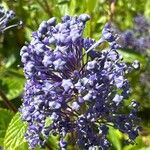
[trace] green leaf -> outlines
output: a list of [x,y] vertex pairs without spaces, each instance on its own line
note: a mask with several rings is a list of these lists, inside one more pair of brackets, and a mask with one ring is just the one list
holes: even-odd
[[109,132],[108,139],[109,139],[111,143],[113,148],[116,150],[122,150],[120,138],[121,138],[121,133],[117,130],[116,130],[111,127],[109,127]]
[[89,37],[91,33],[91,22],[89,20],[86,24],[84,32],[84,37]]
[[[26,131],[27,125],[22,121],[19,113],[17,113],[13,118],[11,122],[10,123],[5,136],[4,143],[4,149],[7,150],[28,150],[28,145],[24,137],[25,131]],[[58,150],[59,149],[58,146],[58,136],[55,136],[51,135],[48,140],[47,142],[48,142],[50,147],[54,150]],[[36,149],[37,150],[45,150],[37,146]]]
[[50,135],[48,141],[49,144],[52,149],[53,150],[59,150],[59,145],[58,147],[59,143],[58,145],[59,141],[59,136],[56,136]]
[[144,64],[146,61],[145,56],[140,54],[140,53],[135,52],[132,50],[124,49],[126,50],[118,50],[120,54],[124,55],[123,56],[123,59],[127,62],[131,63],[135,60],[137,60],[142,64]]
[[71,2],[70,0],[70,14],[72,17],[75,13],[76,5],[76,0],[72,0]]
[[145,9],[144,14],[149,17],[150,15],[150,8],[149,10],[150,6],[150,1],[148,0],[146,2],[145,8],[144,11]]
[[[28,146],[27,142],[25,142],[23,143],[14,149],[17,150],[28,150],[29,149]],[[36,148],[36,150],[37,150],[37,149]]]
[[15,55],[13,54],[11,54],[5,63],[5,67],[7,68],[11,66],[16,60]]
[[60,0],[62,1],[58,1],[58,5],[61,5],[66,4],[70,1],[68,0]]
[[[145,147],[145,145],[142,139],[142,136],[138,136],[135,141],[136,144],[132,145],[131,144],[129,145],[125,145],[123,148],[123,150],[142,150],[140,149]],[[144,149],[143,148],[143,150],[144,150]]]
[[24,85],[24,80],[25,82],[24,76],[22,74],[21,70],[15,70],[5,69],[1,69],[0,72],[0,84],[1,88],[6,95],[9,100],[11,100],[17,97],[22,93]]
[[[4,149],[7,150],[20,150],[17,148],[24,144],[26,143],[24,136],[26,129],[26,124],[22,121],[19,113],[17,113],[13,118],[10,123],[6,132],[6,134],[4,140]],[[28,150],[27,148],[26,150]]]
[[145,148],[141,148],[140,150],[150,150],[150,147],[143,147]]
[[3,142],[7,128],[13,116],[13,113],[10,111],[6,109],[0,108],[0,146],[3,146]]
[[86,10],[90,13],[93,11],[96,5],[97,0],[87,0],[87,9],[89,10]]
[[[51,150],[58,150],[59,148],[58,149],[58,144],[59,136],[58,135],[56,136],[50,135],[47,142],[48,142],[49,146],[53,149]],[[46,127],[50,126],[52,122],[51,118],[49,117],[46,118],[45,127]]]

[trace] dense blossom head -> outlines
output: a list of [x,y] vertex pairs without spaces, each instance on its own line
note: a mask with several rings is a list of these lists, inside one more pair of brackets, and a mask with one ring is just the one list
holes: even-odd
[[[64,16],[61,23],[56,24],[56,19],[52,18],[47,21],[43,21],[36,32],[33,33],[31,42],[23,47],[21,51],[21,57],[27,82],[26,82],[23,100],[23,104],[20,110],[22,114],[22,118],[28,123],[28,129],[25,135],[31,149],[34,149],[36,145],[44,145],[44,141],[40,139],[47,139],[50,134],[59,135],[60,140],[59,145],[60,149],[65,150],[67,146],[66,136],[71,135],[79,148],[91,150],[97,147],[100,149],[106,149],[111,145],[107,139],[107,134],[110,126],[115,126],[113,127],[128,135],[127,142],[132,143],[138,135],[138,128],[136,125],[136,113],[138,106],[134,100],[130,106],[124,106],[124,101],[128,98],[130,91],[129,83],[125,76],[129,72],[133,69],[135,65],[129,66],[122,61],[122,57],[116,50],[120,46],[115,42],[118,36],[111,32],[110,24],[106,24],[102,32],[102,36],[99,41],[83,37],[84,28],[86,23],[90,18],[87,14],[83,14],[77,17]],[[96,50],[97,46],[104,42],[108,42],[109,46],[101,52]],[[52,123],[46,123],[49,118]],[[129,112],[124,111],[125,109]]]
[[138,16],[134,18],[133,28],[129,30],[127,30],[123,32],[120,34],[123,41],[123,45],[121,45],[125,48],[129,48],[141,53],[146,53],[147,49],[149,49],[150,47],[150,24],[149,20],[145,17],[141,15],[138,15]]
[[22,24],[22,22],[19,22],[19,23],[8,26],[9,22],[13,19],[14,19],[15,15],[15,13],[11,10],[6,11],[3,6],[0,6],[0,33],[2,33],[8,29],[14,27],[18,26]]

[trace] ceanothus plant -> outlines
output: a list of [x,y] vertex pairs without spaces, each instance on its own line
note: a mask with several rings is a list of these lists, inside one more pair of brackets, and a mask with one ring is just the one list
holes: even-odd
[[[110,126],[115,128],[129,136],[125,143],[134,143],[135,138],[138,136],[139,127],[137,125],[137,120],[136,113],[138,109],[138,103],[133,100],[130,105],[125,104],[126,99],[128,99],[130,92],[130,87],[126,75],[135,68],[138,68],[137,60],[130,66],[123,62],[122,57],[117,51],[120,46],[116,43],[117,35],[111,32],[110,24],[106,24],[102,32],[102,37],[97,42],[93,39],[83,37],[83,34],[86,22],[90,19],[90,16],[86,14],[82,14],[77,17],[64,16],[61,23],[56,24],[56,20],[54,17],[41,23],[37,31],[33,33],[31,42],[22,47],[20,55],[24,67],[24,71],[27,81],[24,90],[23,103],[20,109],[22,115],[22,119],[27,122],[28,128],[25,137],[29,144],[30,150],[35,149],[36,145],[44,146],[46,141],[50,135],[59,135],[59,146],[61,150],[66,150],[67,144],[66,136],[71,135],[77,146],[81,149],[90,150],[94,150],[96,147],[102,150],[104,149],[108,149],[111,145],[107,138],[108,131]],[[109,43],[108,47],[101,51],[97,51],[96,48],[103,43]],[[51,123],[46,125],[47,119],[51,119]]]
[[121,33],[120,32],[120,37],[122,40],[123,41],[122,46],[123,48],[127,48],[132,49],[138,52],[143,53],[147,53],[147,51],[150,47],[150,24],[149,20],[145,17],[141,15],[139,15],[135,17],[134,20],[133,28],[127,30]]
[[10,29],[10,28],[22,25],[22,22],[21,21],[16,24],[10,25],[8,25],[11,20],[15,18],[15,14],[14,11],[10,10],[8,10],[6,11],[3,6],[0,6],[0,35],[2,33],[8,29]]

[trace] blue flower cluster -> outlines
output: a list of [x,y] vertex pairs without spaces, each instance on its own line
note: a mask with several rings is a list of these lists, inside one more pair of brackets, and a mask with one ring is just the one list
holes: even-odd
[[[138,62],[135,61],[130,67],[122,60],[122,56],[116,51],[120,46],[116,43],[117,35],[111,32],[110,24],[106,24],[102,32],[102,37],[97,42],[90,38],[84,38],[83,34],[86,22],[90,19],[90,16],[86,14],[82,14],[77,17],[64,16],[61,23],[56,24],[56,19],[52,18],[47,21],[43,21],[40,25],[37,31],[33,33],[31,42],[22,47],[21,52],[21,59],[24,66],[24,72],[27,80],[24,91],[23,103],[20,109],[23,119],[28,123],[28,128],[25,137],[29,144],[31,150],[35,148],[37,144],[43,146],[49,135],[59,135],[59,146],[61,150],[65,150],[67,146],[67,136],[71,135],[78,148],[92,150],[96,147],[103,150],[111,146],[107,138],[109,127],[111,126],[128,135],[127,143],[132,143],[138,135],[137,119],[136,114],[139,105],[134,101],[129,105],[125,105],[124,100],[128,99],[130,92],[129,83],[125,76],[132,70],[138,67]],[[101,51],[97,51],[96,48],[106,41],[110,45]],[[47,125],[47,120],[51,120],[51,124]]]
[[123,45],[125,48],[129,48],[141,53],[145,53],[148,51],[146,50],[150,48],[150,23],[148,19],[141,15],[137,15],[139,16],[135,17],[134,21],[134,25],[132,29],[125,31],[122,33],[121,34],[122,39],[124,44]]
[[0,6],[0,33],[2,33],[8,29],[14,27],[21,25],[23,23],[21,21],[16,24],[15,24],[8,26],[8,23],[15,17],[15,13],[11,10],[6,11],[3,6]]

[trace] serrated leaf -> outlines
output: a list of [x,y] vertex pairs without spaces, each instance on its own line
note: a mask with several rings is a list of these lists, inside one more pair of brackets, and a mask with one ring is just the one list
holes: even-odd
[[7,128],[14,114],[10,111],[6,109],[0,108],[0,146],[3,146],[3,142]]
[[[11,122],[10,123],[5,136],[4,143],[4,149],[7,150],[28,150],[28,145],[24,137],[25,131],[26,131],[27,125],[22,121],[19,113],[17,113],[13,118]],[[58,137],[56,136],[50,136],[48,142],[50,147],[54,150],[58,150]],[[45,150],[42,148],[38,147],[37,146],[35,150]],[[46,150],[46,148],[44,149]]]
[[[25,143],[23,143],[14,149],[17,150],[28,150],[28,145],[26,141]],[[36,150],[37,150],[37,149],[36,148]]]
[[4,149],[7,150],[20,150],[16,147],[22,146],[21,145],[26,143],[24,136],[26,129],[26,124],[21,120],[20,113],[17,113],[13,118],[10,123],[6,132],[6,134],[4,140]]
[[24,85],[24,81],[25,81],[24,77],[19,70],[12,70],[6,69],[8,70],[3,69],[3,71],[1,68],[0,73],[0,84],[1,88],[4,92],[9,100],[11,100],[17,97],[22,93]]

